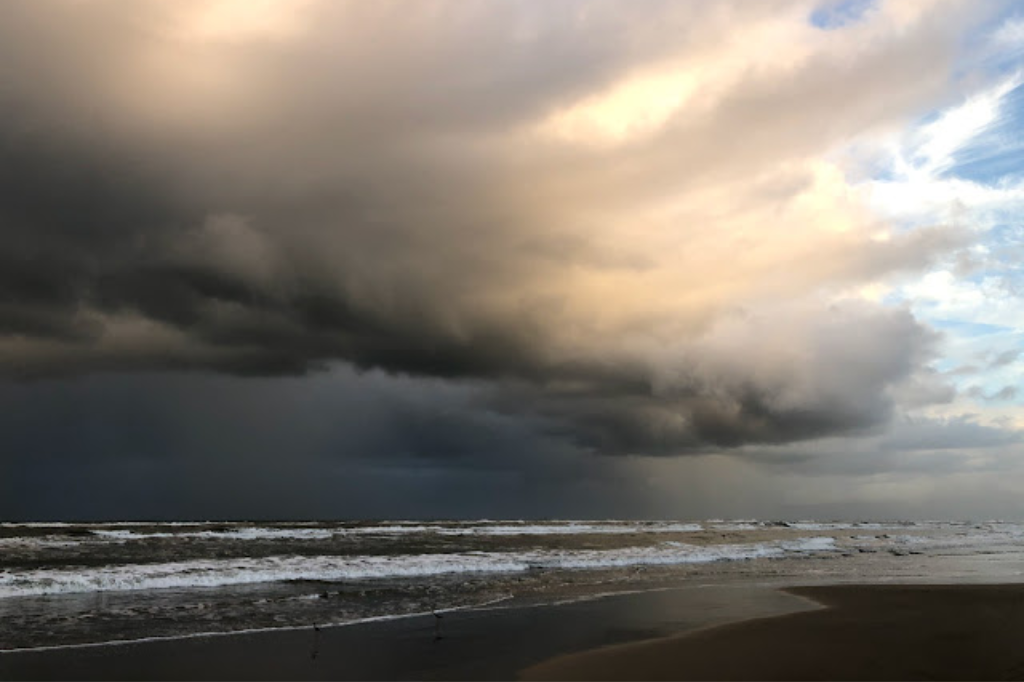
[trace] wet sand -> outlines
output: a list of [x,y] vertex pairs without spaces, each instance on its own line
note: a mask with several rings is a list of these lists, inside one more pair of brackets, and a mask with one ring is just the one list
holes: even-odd
[[718,584],[608,597],[559,605],[493,608],[445,613],[440,620],[428,615],[342,627],[310,628],[38,651],[0,653],[0,680],[80,679],[364,679],[368,680],[503,679],[864,679],[1024,679],[1024,585],[900,585],[801,587],[783,591],[741,584]]
[[528,680],[625,680],[632,679],[657,680],[986,680],[1024,679],[1024,584],[1005,585],[893,585],[806,587],[786,590],[822,604],[825,608],[782,616],[743,621],[659,639],[606,647],[583,653],[561,656],[524,670],[521,677]]
[[439,620],[429,615],[340,627],[307,628],[264,632],[22,652],[0,653],[0,680],[124,680],[250,679],[255,680],[403,680],[514,679],[520,670],[554,656],[623,642],[646,640],[713,624],[809,608],[806,601],[774,590],[742,584],[717,584],[612,596],[557,605],[496,608],[448,612]]

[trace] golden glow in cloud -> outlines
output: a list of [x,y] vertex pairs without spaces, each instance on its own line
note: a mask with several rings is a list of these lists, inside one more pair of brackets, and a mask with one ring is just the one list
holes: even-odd
[[[489,2],[224,2],[146,5],[146,13],[70,42],[48,81],[59,96],[86,83],[91,115],[138,167],[157,169],[152,193],[171,204],[124,225],[116,244],[96,241],[79,312],[108,329],[114,316],[146,318],[192,345],[176,362],[241,371],[302,371],[330,360],[417,374],[583,386],[587,398],[568,406],[557,391],[535,401],[553,414],[624,410],[622,433],[656,432],[663,448],[702,438],[716,442],[796,439],[871,425],[888,414],[891,386],[908,379],[927,359],[929,334],[906,312],[878,305],[877,293],[891,276],[918,269],[956,245],[956,235],[942,226],[899,233],[873,215],[862,191],[847,180],[841,150],[899,126],[949,94],[950,66],[969,5],[884,2],[850,25],[824,32],[810,23],[813,1],[653,3]],[[98,333],[82,358],[100,357],[111,336]],[[82,350],[69,341],[61,362]],[[836,332],[849,327],[872,331],[858,336]],[[102,48],[104,59],[79,65]]]
[[260,40],[279,41],[298,39],[307,26],[312,0],[208,0],[198,3],[185,2],[170,2],[171,9],[180,11],[179,34],[182,38],[204,41],[235,42]]

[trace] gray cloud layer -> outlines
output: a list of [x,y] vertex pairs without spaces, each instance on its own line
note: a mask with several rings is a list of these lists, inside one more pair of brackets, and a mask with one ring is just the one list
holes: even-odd
[[[586,448],[609,453],[667,454],[868,431],[887,420],[896,394],[925,375],[935,337],[907,312],[838,296],[847,287],[923,265],[958,244],[957,233],[937,228],[878,242],[863,224],[851,232],[814,230],[793,207],[818,180],[804,161],[845,136],[898,119],[941,92],[959,21],[957,11],[881,32],[853,60],[808,37],[812,57],[766,74],[737,66],[699,102],[702,113],[676,112],[652,134],[619,144],[574,144],[545,138],[545,121],[651,66],[673,61],[727,63],[717,46],[738,24],[731,4],[648,3],[640,13],[629,3],[330,3],[312,6],[294,31],[283,20],[250,34],[232,35],[230,25],[198,30],[193,19],[200,6],[182,3],[52,5],[27,1],[0,7],[0,324],[1,372],[10,379],[107,370],[208,370],[247,375],[302,374],[338,361],[398,374],[479,382],[480,402],[501,413],[529,416]],[[742,3],[743,26],[772,28],[772,16],[809,10],[810,4]],[[646,217],[645,207],[669,203],[669,219]],[[796,217],[775,227],[765,219],[790,209]]]

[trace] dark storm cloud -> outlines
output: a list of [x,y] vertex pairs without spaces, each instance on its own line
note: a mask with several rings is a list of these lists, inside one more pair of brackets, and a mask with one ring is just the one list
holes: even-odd
[[281,518],[398,517],[563,516],[577,514],[635,514],[642,506],[615,470],[616,463],[597,461],[546,437],[526,419],[508,417],[479,408],[479,389],[334,368],[311,377],[238,378],[199,373],[186,376],[148,373],[95,375],[76,379],[0,386],[0,428],[5,434],[4,458],[0,458],[0,518]]
[[[949,48],[950,27],[936,20],[918,25],[905,45],[886,33],[863,62],[843,63],[843,92],[821,64],[763,80],[718,55],[717,37],[736,28],[735,9],[657,2],[636,13],[626,3],[326,4],[312,6],[295,32],[245,34],[243,22],[200,23],[202,5],[185,3],[53,5],[27,2],[4,5],[0,27],[4,111],[0,120],[0,371],[7,377],[34,378],[104,370],[189,369],[248,375],[303,374],[342,360],[362,369],[485,384],[479,402],[507,416],[519,415],[596,452],[666,454],[861,432],[886,421],[896,387],[920,374],[931,353],[931,334],[907,313],[867,303],[831,304],[832,291],[890,272],[920,267],[957,242],[941,228],[883,242],[814,224],[796,208],[789,222],[774,226],[774,217],[816,182],[810,170],[773,172],[865,126],[884,123],[939,88],[930,64]],[[629,143],[560,140],[552,118],[636,72],[676,59],[731,65],[709,117],[673,120],[651,138]],[[388,428],[410,429],[430,453],[459,451],[448,429],[427,433],[399,419]],[[658,234],[643,228],[647,207],[679,196],[683,204]],[[782,3],[743,4],[744,28],[769,22]],[[751,243],[746,223],[751,214],[764,236]],[[845,112],[825,127],[818,124],[824,110]],[[726,200],[689,198],[705,191]]]
[[[103,331],[98,315],[102,301],[98,296],[101,285],[116,272],[129,268],[135,255],[132,243],[187,221],[188,216],[156,178],[147,178],[136,160],[61,139],[59,131],[50,139],[22,132],[29,124],[0,115],[0,154],[5,162],[0,167],[0,302],[4,313],[0,319],[4,332],[87,344],[96,341]],[[7,372],[18,372],[16,367],[7,366]]]
[[[631,391],[620,385],[602,393],[596,383],[587,391],[578,386],[562,395],[553,390],[520,399],[520,410],[539,403],[541,413],[561,416],[571,425],[579,444],[601,451],[640,454],[670,454],[688,451],[706,452],[709,446],[735,447],[747,443],[782,443],[839,434],[854,435],[870,432],[885,421],[893,405],[886,389],[898,382],[916,383],[929,378],[927,373],[914,372],[929,355],[936,335],[921,328],[906,311],[885,311],[861,304],[849,304],[824,310],[791,306],[725,317],[695,343],[679,343],[676,358],[662,358],[650,375],[650,382]],[[778,319],[786,319],[787,327],[779,327]]]

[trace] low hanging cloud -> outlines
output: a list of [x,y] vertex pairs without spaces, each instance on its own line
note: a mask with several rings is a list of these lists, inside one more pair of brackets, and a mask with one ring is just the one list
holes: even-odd
[[945,96],[950,65],[966,22],[967,3],[879,3],[848,24],[825,31],[809,22],[815,3],[505,2],[118,3],[10,2],[0,9],[0,306],[0,372],[18,379],[112,370],[208,370],[247,375],[302,374],[338,361],[397,374],[482,383],[491,409],[541,418],[550,429],[599,452],[667,454],[869,431],[889,418],[896,394],[927,376],[935,335],[908,313],[860,296],[863,286],[923,267],[964,243],[964,233],[939,225],[898,233],[877,222],[827,153],[863,133],[895,126]]

